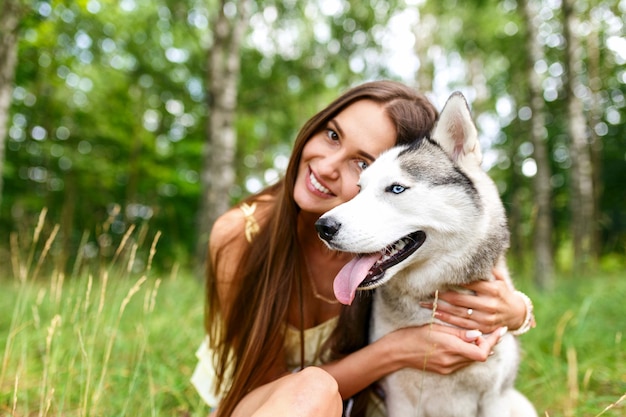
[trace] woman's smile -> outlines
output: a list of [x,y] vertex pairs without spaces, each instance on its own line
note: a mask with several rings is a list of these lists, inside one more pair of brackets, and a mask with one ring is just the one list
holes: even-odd
[[334,197],[335,195],[325,186],[319,181],[313,172],[309,167],[309,179],[308,183],[309,187],[314,193],[322,196],[323,197]]

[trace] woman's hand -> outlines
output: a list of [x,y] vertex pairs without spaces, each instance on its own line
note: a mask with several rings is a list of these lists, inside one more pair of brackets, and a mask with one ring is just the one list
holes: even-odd
[[392,373],[404,368],[411,368],[441,374],[449,374],[478,361],[486,361],[501,337],[503,328],[489,335],[483,335],[479,330],[469,330],[450,326],[443,324],[434,323],[420,326],[407,327],[390,332],[373,342],[341,359],[324,364],[323,368],[331,374],[339,384],[340,392],[343,398],[349,398],[374,382]]
[[485,362],[506,328],[484,337],[479,330],[467,330],[439,324],[429,324],[421,326],[399,329],[385,336],[392,347],[394,354],[401,363],[401,367],[408,367],[443,374],[449,374],[477,361]]
[[[454,291],[450,291],[439,294],[436,310],[434,314],[436,318],[453,325],[467,329],[477,329],[486,334],[492,333],[502,326],[512,330],[518,329],[523,324],[526,314],[526,305],[524,301],[507,282],[504,277],[504,272],[494,268],[493,272],[495,281],[481,281],[464,286],[472,292],[468,294],[462,294]],[[432,303],[425,303],[421,306],[428,308],[433,308]]]

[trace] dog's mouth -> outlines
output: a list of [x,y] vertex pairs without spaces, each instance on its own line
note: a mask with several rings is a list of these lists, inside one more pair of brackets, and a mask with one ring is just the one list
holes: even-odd
[[386,271],[393,266],[398,264],[403,261],[420,248],[426,239],[426,233],[422,231],[417,231],[408,235],[388,246],[378,253],[368,254],[359,254],[341,270],[335,279],[334,284],[335,296],[343,304],[351,304],[354,298],[357,289],[362,290],[372,289],[382,284]]
[[417,231],[405,237],[386,247],[382,252],[382,256],[369,270],[363,281],[358,287],[361,289],[369,289],[375,287],[375,284],[383,278],[386,270],[404,260],[418,249],[424,243],[426,236],[425,232]]

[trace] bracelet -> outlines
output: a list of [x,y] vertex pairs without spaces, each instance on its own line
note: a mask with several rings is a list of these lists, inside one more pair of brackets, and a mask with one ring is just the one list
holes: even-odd
[[534,308],[532,302],[528,296],[522,292],[516,290],[515,293],[520,296],[523,300],[526,306],[526,314],[524,320],[522,324],[519,328],[515,330],[509,331],[512,335],[517,336],[521,335],[529,331],[530,329],[535,327],[535,321],[533,312]]

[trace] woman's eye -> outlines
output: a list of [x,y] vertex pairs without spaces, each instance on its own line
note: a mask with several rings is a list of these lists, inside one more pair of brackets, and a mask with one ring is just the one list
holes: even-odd
[[369,165],[370,164],[366,161],[362,160],[358,160],[357,163],[358,167],[362,170],[365,170]]
[[328,138],[334,141],[340,140],[338,135],[335,131],[331,129],[327,129],[326,133]]

